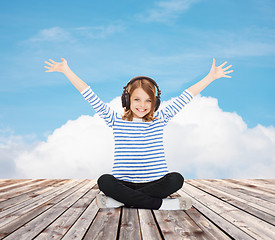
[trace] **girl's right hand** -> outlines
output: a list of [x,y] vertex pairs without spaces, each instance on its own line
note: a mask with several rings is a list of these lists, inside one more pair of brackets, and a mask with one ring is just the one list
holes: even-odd
[[67,67],[68,69],[67,61],[63,58],[61,58],[62,62],[56,62],[51,59],[48,60],[51,62],[45,61],[45,63],[49,66],[44,66],[44,67],[49,70],[44,71],[47,72],[60,72],[64,73],[66,69]]

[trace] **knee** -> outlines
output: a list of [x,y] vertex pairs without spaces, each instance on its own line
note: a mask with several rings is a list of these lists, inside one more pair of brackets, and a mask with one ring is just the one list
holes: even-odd
[[113,180],[114,177],[110,174],[104,174],[100,176],[97,181],[98,186],[100,190],[104,192],[104,188],[105,190],[106,188],[110,183],[112,179]]
[[172,172],[171,175],[171,179],[172,177],[175,188],[179,189],[182,188],[184,182],[184,178],[180,173],[176,172]]

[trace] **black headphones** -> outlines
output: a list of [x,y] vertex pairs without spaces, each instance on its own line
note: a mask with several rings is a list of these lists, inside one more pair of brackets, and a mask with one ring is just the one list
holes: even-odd
[[156,112],[160,105],[160,99],[161,91],[160,91],[158,86],[156,82],[151,78],[144,76],[139,76],[132,78],[127,84],[124,88],[123,86],[123,92],[121,97],[122,105],[123,108],[127,108],[125,109],[128,110],[130,109],[130,95],[127,90],[128,86],[134,82],[134,81],[144,79],[148,80],[153,83],[157,90],[157,94],[155,104],[155,110]]

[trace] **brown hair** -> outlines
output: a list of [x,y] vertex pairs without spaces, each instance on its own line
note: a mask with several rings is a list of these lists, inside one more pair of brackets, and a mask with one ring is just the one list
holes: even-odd
[[[154,119],[153,115],[154,115],[155,106],[156,98],[155,94],[156,92],[154,84],[150,81],[146,79],[139,79],[141,80],[137,80],[132,83],[127,87],[127,91],[131,98],[131,96],[135,89],[140,88],[142,88],[149,96],[151,100],[151,108],[150,112],[143,117],[144,121],[147,122],[153,121]],[[124,114],[122,117],[123,120],[133,121],[133,113],[131,109],[128,110],[124,109]]]

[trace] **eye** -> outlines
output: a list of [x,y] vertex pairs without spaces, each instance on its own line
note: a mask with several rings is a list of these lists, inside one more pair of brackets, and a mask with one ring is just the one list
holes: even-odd
[[139,99],[137,98],[135,98],[134,101],[139,101]]
[[151,102],[151,100],[149,99],[147,100],[145,101],[147,102]]

